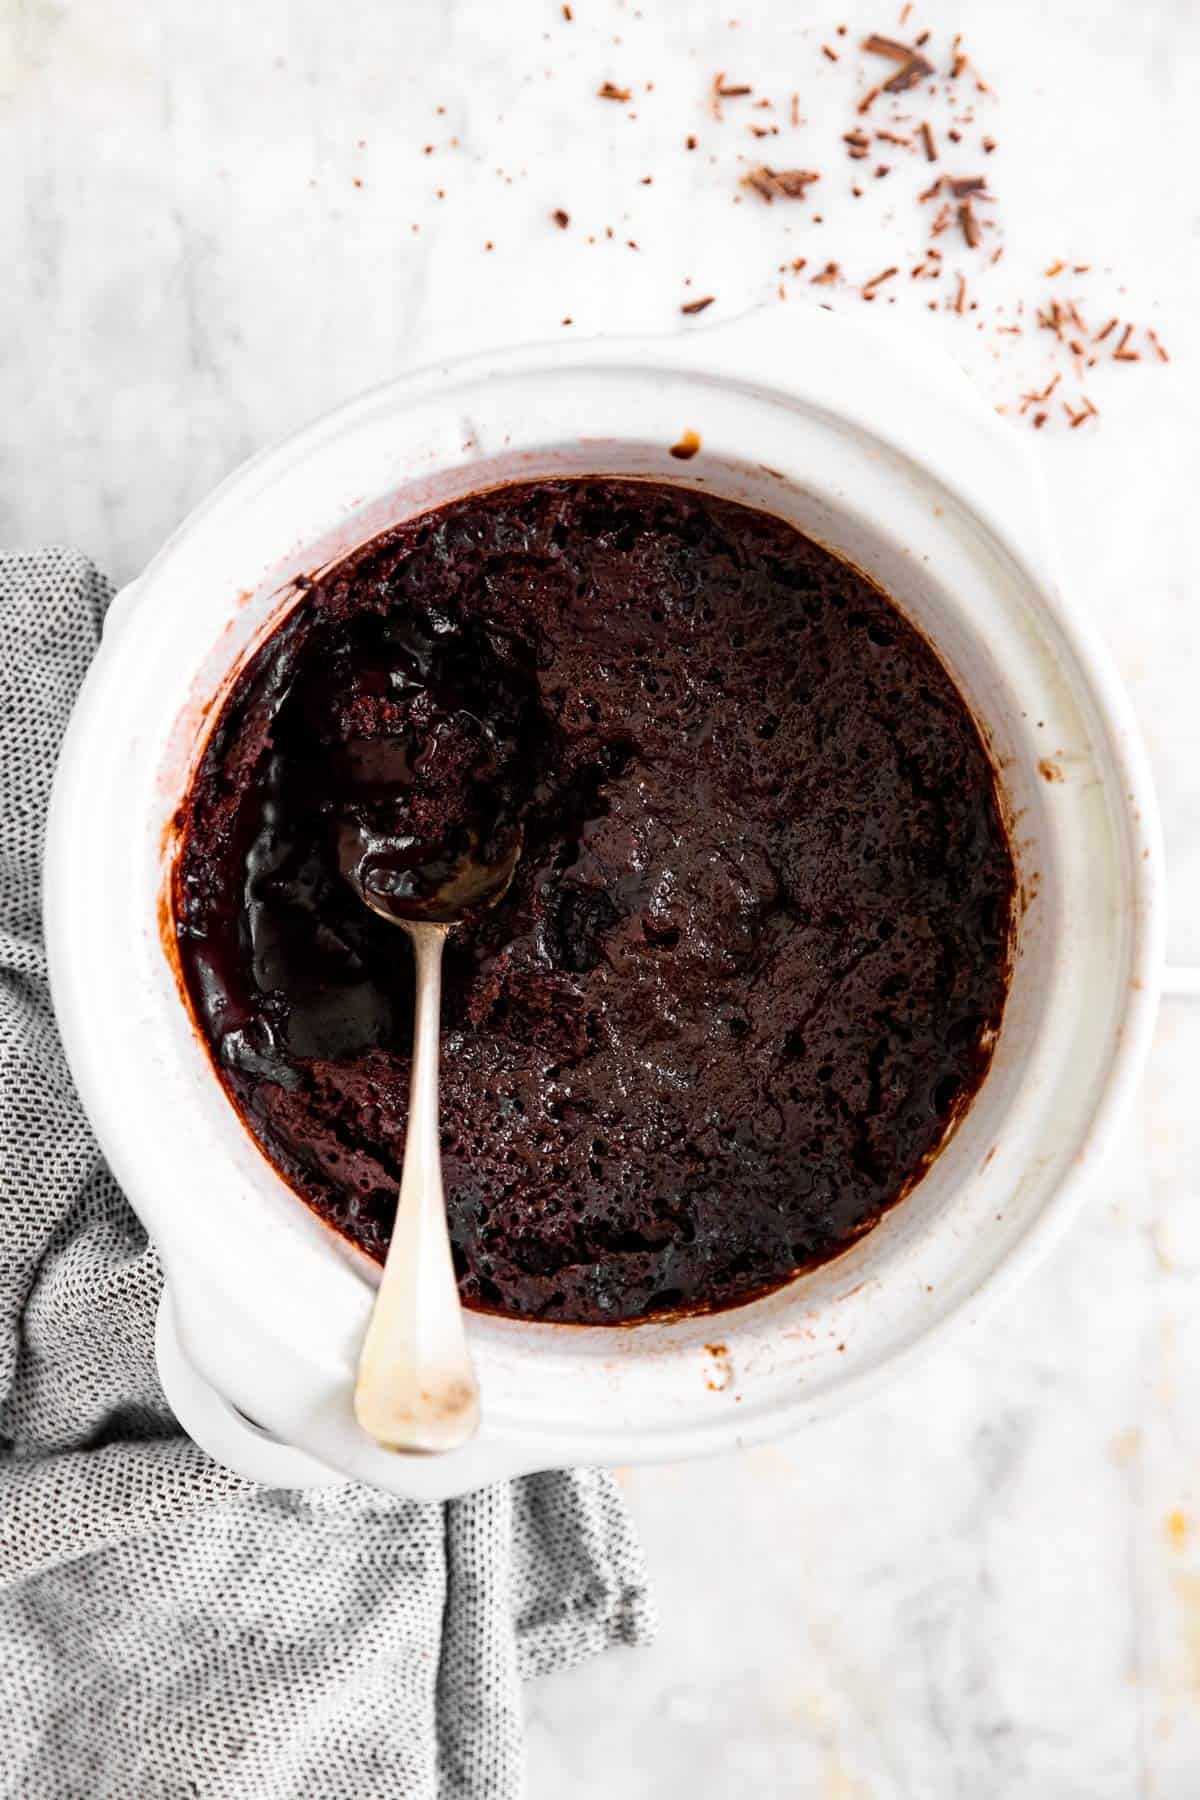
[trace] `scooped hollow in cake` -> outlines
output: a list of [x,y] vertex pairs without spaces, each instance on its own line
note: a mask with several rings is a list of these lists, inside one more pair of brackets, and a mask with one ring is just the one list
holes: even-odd
[[970,711],[931,647],[870,579],[778,518],[681,487],[601,477],[506,486],[411,520],[370,542],[308,588],[232,685],[181,812],[173,893],[180,962],[196,1018],[233,1106],[298,1196],[374,1258],[385,1254],[403,1160],[411,1041],[412,955],[402,932],[365,908],[338,866],[346,816],[383,822],[416,865],[523,834],[513,883],[493,909],[451,931],[445,953],[441,1100],[445,1186],[460,1289],[467,1304],[523,1317],[596,1324],[731,1304],[778,1285],[848,1246],[913,1184],[984,1077],[1004,1004],[1016,880],[991,766]]

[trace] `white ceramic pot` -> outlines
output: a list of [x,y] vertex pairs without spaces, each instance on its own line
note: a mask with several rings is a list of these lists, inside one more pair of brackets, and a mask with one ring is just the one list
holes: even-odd
[[[501,1476],[558,1464],[669,1459],[783,1433],[863,1392],[1002,1276],[1016,1276],[1070,1215],[1085,1171],[1102,1155],[1143,1061],[1157,997],[1163,934],[1161,854],[1150,779],[1125,698],[1093,633],[1059,587],[1043,497],[1025,446],[949,365],[895,336],[781,308],[675,338],[530,347],[424,369],[362,398],[244,466],[195,512],[113,609],[64,745],[48,830],[45,910],[54,994],[71,1066],[107,1157],[161,1253],[167,1280],[158,1340],[163,1383],[186,1428],[221,1461],[280,1484],[354,1477],[403,1495],[444,1496]],[[969,1113],[913,1193],[846,1254],[778,1292],[720,1315],[605,1330],[470,1317],[486,1421],[476,1444],[442,1459],[394,1457],[366,1441],[352,1420],[351,1379],[372,1295],[369,1274],[277,1177],[238,1121],[194,1033],[161,941],[166,844],[209,720],[234,671],[294,597],[288,583],[404,517],[503,480],[599,472],[664,478],[777,512],[874,575],[933,642],[974,709],[993,750],[1014,828],[1024,900],[1013,984],[991,1070]],[[690,461],[670,455],[686,430],[702,438]]]

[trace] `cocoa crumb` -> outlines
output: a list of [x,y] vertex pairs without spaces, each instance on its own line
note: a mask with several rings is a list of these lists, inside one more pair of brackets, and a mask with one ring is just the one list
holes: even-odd
[[631,90],[627,88],[622,88],[610,81],[606,80],[597,91],[597,97],[618,102],[627,102],[631,96]]
[[561,9],[563,18],[567,22],[573,21],[573,13],[570,5],[564,3]]
[[827,263],[820,273],[811,278],[811,285],[828,285],[838,281],[840,274],[840,265],[836,262],[832,261]]
[[1032,424],[1035,429],[1039,429],[1043,428],[1049,415],[1044,411],[1039,411],[1033,415]]
[[996,140],[986,135],[982,140],[982,147],[985,153],[990,154],[994,152],[997,146]]
[[791,97],[790,110],[790,122],[793,127],[799,127],[800,123],[799,100],[799,93],[793,93]]
[[570,222],[569,215],[563,208],[557,208],[550,215],[553,222],[561,229],[567,229]]
[[685,148],[689,151],[694,151],[697,147],[698,141],[694,135],[689,135],[685,141]]

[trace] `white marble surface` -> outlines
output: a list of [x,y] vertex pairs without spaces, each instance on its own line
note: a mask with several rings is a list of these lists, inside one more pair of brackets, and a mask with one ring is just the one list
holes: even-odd
[[[917,248],[913,160],[854,200],[836,139],[848,126],[858,58],[823,59],[819,45],[897,28],[897,0],[886,6],[573,0],[574,20],[542,0],[263,0],[243,8],[178,0],[10,0],[0,10],[0,400],[0,541],[68,540],[128,578],[212,483],[255,447],[434,348],[600,329],[682,329],[680,300],[713,292],[709,320],[775,294],[781,261],[836,257],[860,280]],[[533,1796],[646,1796],[1106,1800],[1200,1792],[1200,1005],[1169,1000],[1127,1140],[1068,1243],[1021,1294],[860,1411],[772,1450],[624,1476],[657,1576],[664,1622],[658,1647],[539,1683],[529,1699]],[[1061,257],[1094,265],[1076,288],[1091,318],[1117,312],[1155,325],[1173,360],[1094,373],[1101,425],[1039,437],[1070,573],[1116,652],[1142,719],[1160,785],[1170,861],[1173,958],[1200,961],[1198,466],[1197,214],[1190,126],[1200,72],[1200,16],[1189,2],[926,0],[906,29],[932,28],[939,54],[959,29],[997,96],[977,126],[1000,141],[987,169],[1000,199],[1007,253],[986,284],[993,303],[1042,294],[1038,272]],[[897,280],[894,316],[935,337],[1003,404],[1041,369],[1035,346],[923,308],[917,284]],[[806,125],[757,146],[734,102],[718,126],[705,96],[720,69],[786,105],[797,90]],[[825,169],[819,207],[738,201],[737,174],[764,149],[775,163]],[[787,278],[785,305],[862,306],[856,294]],[[594,98],[603,79],[635,87],[628,107]]]

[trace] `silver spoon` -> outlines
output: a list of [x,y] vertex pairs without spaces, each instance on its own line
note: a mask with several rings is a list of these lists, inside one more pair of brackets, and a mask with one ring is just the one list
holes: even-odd
[[484,862],[473,841],[462,854],[429,865],[415,839],[380,835],[357,823],[345,822],[339,836],[340,871],[370,910],[406,931],[413,943],[416,972],[415,1014],[405,1157],[392,1237],[359,1363],[354,1404],[359,1425],[382,1446],[396,1451],[442,1452],[461,1446],[475,1433],[480,1417],[478,1384],[468,1349],[446,1218],[441,1170],[438,1107],[441,965],[446,937],[455,924],[494,905],[509,887],[523,845],[520,826],[492,840]]

